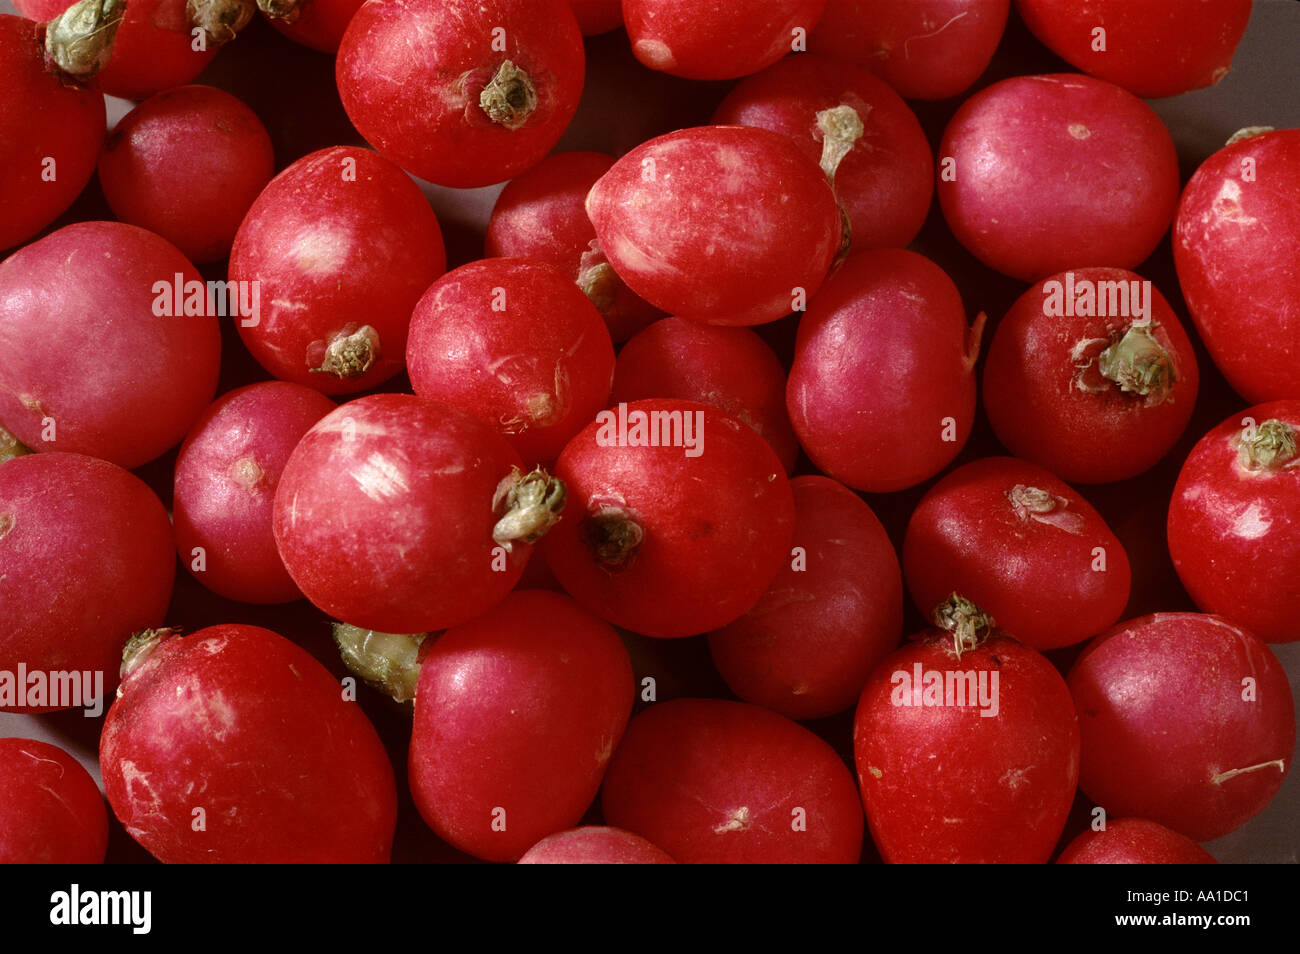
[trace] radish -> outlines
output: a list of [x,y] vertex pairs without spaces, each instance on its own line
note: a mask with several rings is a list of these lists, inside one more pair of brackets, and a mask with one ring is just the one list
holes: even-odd
[[1045,467],[1069,482],[1102,483],[1127,479],[1150,469],[1170,452],[1189,424],[1199,389],[1199,370],[1191,341],[1173,309],[1152,283],[1125,269],[1083,268],[1054,275],[1024,292],[999,323],[988,350],[983,379],[983,404],[998,439],[1016,456]]
[[799,324],[794,357],[786,388],[787,407],[798,439],[814,464],[826,474],[860,491],[889,492],[907,488],[934,475],[952,460],[967,440],[974,420],[976,398],[975,363],[985,316],[980,314],[969,329],[959,291],[945,272],[920,254],[900,249],[875,249],[851,257],[810,303]]
[[841,214],[824,172],[788,137],[768,130],[739,126],[707,126],[684,129],[651,139],[620,158],[592,187],[585,204],[608,262],[630,288],[650,303],[675,315],[717,324],[752,325],[773,321],[792,311],[798,298],[811,296],[821,284],[844,241]]
[[188,291],[205,287],[193,265],[169,242],[142,228],[115,222],[83,222],[66,226],[18,250],[0,265],[0,420],[21,441],[34,450],[55,450],[101,457],[128,469],[142,465],[176,446],[215,394],[222,351],[218,317],[209,312],[206,296]]
[[1179,174],[1173,139],[1158,116],[1140,99],[1116,85],[1081,74],[1059,74],[1012,77],[981,90],[964,102],[951,119],[940,142],[938,194],[944,217],[956,238],[982,262],[1001,273],[1027,282],[1070,268],[1109,266],[1132,269],[1149,256],[1169,227],[1178,198]]
[[407,366],[414,392],[455,407],[502,434],[527,463],[553,462],[568,441],[607,405],[614,371],[614,350],[604,321],[576,284],[555,268],[516,258],[493,258],[467,264],[436,280],[414,306],[407,345]]
[[516,861],[543,837],[576,826],[594,798],[609,759],[624,732],[635,694],[631,661],[613,629],[562,595],[543,591],[519,591],[474,620],[449,629],[426,650],[420,664],[409,758],[411,790],[420,813],[438,835],[459,849],[488,860]]
[[1006,26],[1011,0],[876,0],[853,2],[831,0],[819,25],[809,38],[809,51],[867,66],[907,99],[944,100],[966,91],[988,67]]
[[1217,864],[1212,855],[1191,839],[1154,822],[1136,818],[1117,818],[1107,822],[1104,829],[1086,831],[1075,838],[1058,857],[1056,864]]
[[851,252],[880,247],[904,247],[915,238],[926,218],[934,191],[932,153],[919,121],[897,93],[865,67],[814,55],[787,58],[738,84],[716,109],[711,122],[766,128],[789,136],[810,158],[824,165],[851,227]]
[[0,790],[5,793],[0,805],[0,864],[103,864],[108,844],[108,817],[103,798],[93,778],[72,755],[55,745],[31,739],[0,738]]
[[703,4],[690,0],[623,0],[623,18],[635,57],[647,67],[674,75],[699,80],[729,79],[753,73],[775,62],[795,48],[797,39],[813,30],[827,5],[827,0],[769,0],[756,4]]
[[902,627],[902,586],[897,555],[881,523],[863,500],[843,485],[818,474],[793,478],[795,525],[790,556],[754,607],[741,618],[709,634],[709,647],[715,666],[734,692],[746,701],[765,706],[795,720],[822,718],[852,707],[875,664],[898,645]]
[[519,864],[668,864],[675,863],[669,855],[646,840],[629,832],[610,827],[590,826],[558,833],[543,839],[535,845],[519,860]]
[[1017,0],[1017,10],[1032,33],[1055,53],[1082,71],[1116,84],[1143,98],[1167,97],[1219,83],[1228,73],[1232,56],[1246,28],[1251,12],[1252,0],[1200,0],[1193,17],[1188,6],[1144,0],[1093,0],[1086,4],[1063,3],[1058,0]]
[[137,477],[108,462],[81,455],[54,452],[22,456],[0,464],[0,601],[5,625],[0,630],[0,672],[15,678],[20,671],[71,674],[81,681],[81,699],[5,700],[0,692],[0,708],[45,711],[90,703],[100,690],[109,694],[116,684],[122,646],[135,631],[160,624],[170,603],[175,571],[175,554],[167,513],[153,492]]
[[1131,568],[1124,547],[1097,511],[1081,495],[1043,468],[1010,457],[978,459],[951,472],[931,488],[913,511],[904,541],[903,557],[907,586],[918,609],[926,613],[956,590],[990,613],[1004,630],[1026,644],[1041,651],[1081,642],[1107,629],[1120,619],[1130,594]]
[[742,703],[704,699],[678,699],[654,705],[633,719],[609,769],[601,798],[606,821],[645,837],[668,852],[677,862],[694,864],[857,863],[862,848],[863,816],[849,772],[831,747],[805,728],[769,710]]
[[84,0],[72,9],[72,16],[64,18],[65,0],[54,0],[58,7],[41,19],[55,18],[54,22],[41,24],[0,13],[0,183],[0,251],[21,245],[51,223],[72,204],[92,176],[106,130],[106,105],[101,91],[84,84],[105,62],[123,15],[121,0]]
[[1234,135],[1226,146],[1208,158],[1189,180],[1180,200],[1173,230],[1173,251],[1179,282],[1195,327],[1215,363],[1234,389],[1251,404],[1286,398],[1300,398],[1300,269],[1293,265],[1300,257],[1300,130],[1250,126]]
[[445,251],[438,220],[417,186],[395,165],[369,149],[339,146],[311,153],[286,168],[270,182],[253,203],[235,235],[229,263],[229,279],[259,288],[259,314],[239,321],[240,336],[259,363],[278,378],[309,386],[328,394],[346,394],[368,389],[400,373],[405,363],[406,341],[412,308],[430,283],[445,271]]
[[576,111],[583,86],[585,62],[581,31],[565,0],[409,0],[402,2],[364,4],[352,18],[337,50],[336,79],[343,105],[356,129],[384,156],[415,175],[440,185],[461,188],[483,186],[509,179],[533,166],[552,150]]
[[1291,763],[1296,734],[1294,706],[1286,675],[1267,645],[1251,632],[1221,617],[1192,613],[1161,613],[1123,622],[1093,641],[1070,669],[1068,681],[1079,715],[1082,737],[1081,789],[1112,815],[1144,817],[1198,841],[1209,841],[1235,830],[1264,808],[1280,788]]
[[176,88],[154,95],[126,115],[108,137],[98,164],[99,182],[117,219],[151,230],[175,244],[192,261],[201,265],[226,258],[243,217],[274,174],[274,156],[269,134],[255,113],[236,97],[212,87],[195,85]]
[[934,611],[939,629],[928,630],[880,663],[863,689],[854,724],[854,749],[860,785],[872,838],[888,863],[1047,863],[1061,834],[1074,799],[1079,770],[1079,726],[1065,681],[1040,653],[993,629],[993,621],[970,602],[955,594]]
[[564,486],[538,468],[525,476],[520,457],[498,432],[453,408],[409,395],[379,394],[345,403],[316,423],[299,442],[282,471],[274,503],[273,528],[278,550],[290,577],[316,606],[346,623],[390,633],[417,633],[445,628],[475,618],[504,597],[518,581],[535,541],[554,523],[565,499]]
[[336,408],[331,400],[313,389],[287,382],[261,382],[226,393],[201,416],[180,449],[175,468],[173,514],[177,549],[183,564],[207,588],[230,599],[257,604],[288,602],[303,596],[289,576],[278,553],[272,530],[274,496],[282,471],[299,439],[321,418]]
[[219,625],[180,637],[170,630],[145,631],[132,640],[123,656],[123,684],[107,717],[100,743],[100,760],[108,802],[130,835],[163,863],[386,863],[389,859],[397,813],[395,782],[389,759],[372,725],[355,702],[347,701],[338,683],[309,653],[274,632],[248,625]]
[[647,399],[606,411],[569,442],[554,467],[571,500],[568,512],[542,543],[546,559],[559,582],[582,606],[604,619],[644,635],[662,638],[688,637],[730,623],[753,606],[787,558],[793,521],[793,500],[784,469],[769,445],[754,430],[722,411],[688,401]]

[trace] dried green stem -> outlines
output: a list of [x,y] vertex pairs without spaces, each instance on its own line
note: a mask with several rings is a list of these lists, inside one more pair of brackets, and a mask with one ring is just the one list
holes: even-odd
[[369,684],[391,696],[396,702],[406,702],[415,698],[420,666],[419,661],[420,649],[428,634],[390,634],[338,622],[333,624],[333,635],[342,659],[349,670]]
[[257,7],[269,18],[282,20],[289,24],[296,21],[300,14],[301,0],[256,0]]
[[509,60],[504,60],[482,91],[480,97],[480,106],[492,121],[508,129],[516,129],[523,125],[536,108],[538,99],[535,88],[528,74]]
[[181,629],[177,627],[146,629],[134,633],[128,640],[123,649],[120,677],[123,681],[143,664],[156,647],[164,640],[180,633]]
[[1118,385],[1122,392],[1144,397],[1148,406],[1157,406],[1167,399],[1175,379],[1170,355],[1151,333],[1152,325],[1148,323],[1132,324],[1120,340],[1103,349],[1098,358],[1098,369],[1102,376]]
[[45,52],[63,72],[82,79],[87,79],[100,71],[108,64],[117,30],[125,16],[126,0],[80,0],[46,23]]
[[601,262],[589,267],[580,268],[577,283],[583,292],[601,314],[606,314],[612,308],[622,281],[608,262]]
[[542,537],[558,519],[566,501],[566,490],[563,482],[548,474],[540,465],[525,476],[519,468],[512,468],[512,473],[500,482],[494,495],[493,512],[501,515],[493,529],[493,539],[510,552],[514,541],[531,543]]
[[1276,759],[1246,767],[1227,770],[1216,774],[1211,779],[1212,784],[1220,785],[1224,782],[1243,775],[1266,769],[1274,768],[1284,775],[1286,770],[1285,759]]
[[378,333],[372,326],[364,325],[354,332],[337,334],[327,347],[322,364],[309,370],[313,373],[329,373],[343,380],[363,376],[380,356],[380,341]]
[[836,174],[841,163],[864,133],[865,127],[858,113],[852,106],[841,105],[820,111],[816,114],[817,124],[823,135],[820,164],[829,181],[834,184]]
[[1225,144],[1225,146],[1230,146],[1240,141],[1269,132],[1275,131],[1275,127],[1262,125],[1260,126],[1250,126],[1241,128],[1230,137]]
[[1249,470],[1276,470],[1295,458],[1297,449],[1295,431],[1292,426],[1278,419],[1270,419],[1257,426],[1249,438],[1243,437],[1240,443],[1239,453],[1242,466]]
[[950,597],[934,609],[931,619],[937,626],[953,635],[955,653],[959,659],[963,652],[978,648],[993,632],[995,621],[971,601],[954,592]]
[[1031,513],[1044,514],[1051,512],[1056,506],[1056,498],[1050,493],[1042,489],[1018,484],[1007,493],[1013,505],[1019,510],[1023,510]]
[[11,433],[0,425],[0,463],[14,458],[32,453],[30,449],[24,445]]
[[256,6],[253,0],[187,0],[187,12],[192,24],[204,30],[210,43],[214,45],[220,45],[228,42],[249,23],[256,10]]

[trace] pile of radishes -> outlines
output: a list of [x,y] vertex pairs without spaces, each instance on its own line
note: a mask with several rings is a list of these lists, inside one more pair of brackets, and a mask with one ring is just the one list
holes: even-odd
[[[27,19],[0,14],[0,471],[0,712],[49,713],[112,698],[96,730],[104,801],[79,760],[44,739],[0,738],[0,862],[101,862],[117,826],[161,862],[380,862],[461,858],[533,863],[852,862],[1214,862],[1200,845],[1240,828],[1269,805],[1290,769],[1296,730],[1291,686],[1272,648],[1300,640],[1300,133],[1252,125],[1182,180],[1172,135],[1147,102],[1222,82],[1251,13],[1250,0],[1205,0],[1190,19],[1174,4],[1016,0],[1018,25],[1075,68],[988,81],[1011,0],[287,0],[16,0]],[[202,71],[242,88],[220,65],[247,48],[247,62],[334,63],[308,101],[355,126],[304,148],[307,117],[192,82]],[[476,227],[447,214],[459,192],[502,183]],[[613,124],[608,152],[566,149],[574,119]],[[69,730],[69,719],[48,715],[0,722],[49,739]],[[1146,268],[1171,233],[1176,276],[1155,287]],[[105,94],[139,102],[107,132]],[[302,78],[274,64],[286,91]]]

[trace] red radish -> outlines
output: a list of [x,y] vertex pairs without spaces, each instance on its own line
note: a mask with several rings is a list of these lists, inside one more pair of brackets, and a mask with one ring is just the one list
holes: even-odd
[[969,330],[958,289],[938,266],[910,250],[872,250],[850,258],[812,301],[800,322],[786,394],[791,421],[805,451],[820,470],[855,489],[881,493],[906,488],[934,475],[953,459],[968,438],[975,412],[975,363],[984,317],[982,313]]
[[602,792],[602,810],[609,823],[648,838],[682,864],[857,863],[862,847],[862,813],[850,774],[832,747],[808,730],[775,713],[753,705],[709,699],[680,699],[656,704],[633,719],[611,763]]
[[554,153],[511,181],[501,192],[492,211],[485,238],[485,256],[528,258],[554,267],[573,277],[605,319],[614,343],[623,342],[663,313],[633,293],[613,270],[601,248],[585,208],[585,200],[593,184],[615,163],[614,157],[594,152]]
[[635,57],[646,66],[665,73],[696,80],[722,80],[744,76],[768,67],[796,48],[805,48],[807,34],[814,29],[827,5],[827,0],[766,0],[762,3],[742,6],[723,4],[701,4],[692,0],[623,0],[623,18]]
[[511,593],[500,605],[440,636],[421,660],[409,761],[412,792],[421,814],[439,836],[461,850],[492,861],[516,861],[544,836],[576,825],[596,795],[608,761],[624,732],[635,694],[631,661],[612,627],[580,609],[570,598],[543,590]]
[[1172,308],[1151,283],[1124,269],[1084,268],[1055,275],[1024,292],[1000,323],[989,347],[984,372],[984,405],[997,437],[1013,454],[1048,468],[1067,481],[1101,483],[1126,479],[1150,469],[1174,447],[1191,418],[1199,387],[1199,373],[1192,344]]
[[390,633],[430,632],[474,618],[502,599],[517,582],[535,540],[553,523],[564,502],[564,487],[539,470],[523,476],[520,457],[497,432],[449,406],[407,395],[380,394],[345,403],[318,422],[300,441],[282,472],[275,496],[273,528],[279,552],[289,573],[310,601],[330,615],[351,624]]
[[487,185],[514,177],[536,163],[554,147],[576,110],[583,86],[585,58],[581,32],[566,0],[411,0],[363,5],[352,20],[340,46],[335,67],[339,91],[348,116],[367,141],[407,171],[441,185],[463,188]]
[[1011,0],[873,0],[851,3],[835,0],[829,3],[819,26],[809,39],[810,52],[845,59],[867,66],[907,99],[938,100],[950,98],[967,90],[986,69],[1002,37]]
[[[96,86],[111,95],[140,101],[158,92],[190,83],[216,55],[221,44],[232,38],[253,16],[252,0],[136,0],[113,3],[108,0],[93,0],[103,8],[116,7],[116,16],[122,19],[107,67],[99,75]],[[36,20],[48,20],[61,14],[69,5],[69,0],[15,0],[15,5],[24,15]],[[195,9],[198,15],[191,17],[190,8]]]
[[1123,545],[1088,501],[1053,474],[1036,465],[1004,456],[979,460],[955,469],[930,489],[911,515],[903,547],[904,575],[915,606],[926,614],[956,590],[995,618],[999,628],[1039,651],[1075,644],[1099,634],[1119,620],[1129,599],[1131,568]]
[[785,406],[785,372],[771,348],[750,329],[709,326],[672,316],[656,322],[633,337],[618,354],[611,403],[629,402],[654,398],[676,398],[715,406],[748,424],[768,441],[788,473],[793,468],[799,449]]
[[553,461],[569,440],[607,404],[614,371],[614,354],[608,331],[598,312],[571,280],[553,268],[521,259],[493,258],[464,265],[433,283],[414,307],[407,347],[407,366],[415,393],[455,407],[501,433],[527,463]]
[[1266,806],[1282,785],[1295,744],[1295,710],[1285,672],[1267,646],[1251,632],[1221,617],[1191,613],[1161,613],[1123,622],[1092,642],[1074,664],[1067,679],[1079,714],[1082,736],[1081,790],[1113,816],[1135,816],[1154,821],[1198,841],[1210,841],[1237,829]]
[[163,505],[141,480],[111,463],[75,454],[49,453],[23,456],[0,464],[0,607],[4,608],[4,626],[0,633],[0,673],[17,674],[21,665],[31,672],[74,674],[81,689],[81,700],[49,699],[54,684],[46,683],[47,698],[19,702],[0,679],[0,710],[45,711],[89,703],[101,691],[110,692],[115,684],[122,645],[135,631],[161,623],[171,597],[175,568],[171,531]]
[[734,126],[707,126],[680,130],[650,140],[623,156],[592,188],[585,205],[608,261],[635,293],[671,314],[719,324],[750,325],[772,321],[790,312],[821,285],[842,241],[841,216],[826,176],[788,137],[762,129]]
[[602,618],[646,636],[672,638],[703,633],[733,621],[752,607],[787,558],[793,523],[793,500],[784,470],[767,443],[749,427],[718,409],[683,400],[644,400],[603,412],[571,441],[556,463],[556,475],[565,484],[570,501],[568,512],[543,543],[546,560],[562,585],[579,603]]
[[108,802],[130,835],[163,863],[387,863],[396,821],[396,790],[391,764],[375,730],[356,703],[346,700],[339,684],[309,653],[278,634],[255,626],[220,624],[181,637],[168,630],[143,632],[127,647],[118,697],[109,711],[100,742],[100,760]]
[[0,864],[102,864],[105,860],[108,838],[108,818],[104,800],[92,777],[73,756],[55,745],[31,739],[0,738],[0,788],[6,795],[0,806]]
[[1300,255],[1300,129],[1269,130],[1265,127],[1242,130],[1198,169],[1183,192],[1174,226],[1173,248],[1179,283],[1195,326],[1210,355],[1231,386],[1250,403],[1300,397],[1300,268],[1294,266]]
[[263,0],[258,6],[276,30],[293,41],[319,51],[332,54],[337,53],[347,26],[365,0]]
[[209,311],[199,273],[171,243],[141,228],[114,222],[84,222],[67,226],[13,253],[0,267],[0,422],[32,450],[58,450],[100,457],[127,468],[138,467],[177,445],[216,392],[222,339],[216,318]]
[[1259,404],[1233,416],[1199,440],[1183,464],[1168,513],[1168,550],[1184,587],[1201,610],[1227,617],[1268,642],[1300,641],[1300,626],[1293,609],[1300,573],[1300,425],[1300,399]]
[[279,381],[258,383],[226,393],[203,413],[181,447],[175,469],[174,518],[176,545],[182,563],[205,586],[228,599],[259,604],[286,602],[301,598],[302,594],[289,576],[278,553],[272,530],[274,496],[282,471],[298,441],[318,421],[336,407],[332,401],[310,388]]
[[[106,107],[102,93],[81,83],[41,47],[50,27],[12,16],[0,15],[0,184],[0,251],[28,241],[69,207],[83,189],[93,173],[106,128]],[[90,26],[96,44],[88,53],[71,61],[61,52],[65,64],[80,73],[91,71],[111,45],[121,5],[115,0],[104,0],[97,10],[100,21]],[[55,46],[61,51],[77,43],[78,35],[74,33]]]
[[623,23],[621,0],[568,0],[584,36],[595,36],[619,28]]
[[851,224],[852,251],[881,247],[903,247],[915,238],[925,220],[933,192],[933,165],[930,146],[916,116],[890,87],[864,67],[813,55],[787,58],[738,84],[714,112],[712,123],[762,127],[791,137],[810,158],[823,164]]
[[1136,818],[1122,818],[1107,821],[1105,829],[1086,831],[1073,839],[1057,859],[1057,864],[1217,864],[1216,860],[1207,851],[1190,839],[1156,823]]
[[883,526],[865,502],[842,485],[822,476],[803,476],[791,480],[796,517],[791,556],[753,608],[736,621],[710,634],[709,647],[718,671],[738,696],[794,719],[816,719],[853,707],[875,664],[898,645],[902,627],[902,583],[897,556]]
[[1075,795],[1080,755],[1079,726],[1065,681],[1043,655],[991,627],[993,622],[969,601],[955,595],[935,610],[935,621],[945,628],[927,630],[879,664],[862,692],[854,725],[854,747],[860,785],[873,840],[887,863],[1046,863],[1059,839]]
[[1148,105],[1118,86],[1079,73],[1013,77],[992,85],[966,100],[949,122],[940,145],[938,195],[945,219],[957,239],[983,263],[1008,276],[1031,282],[1067,269],[1094,266],[1135,267],[1149,256],[1170,225],[1179,193],[1178,161],[1169,132]]
[[151,230],[172,242],[194,263],[207,263],[225,258],[244,215],[275,172],[271,140],[257,116],[237,98],[212,87],[186,86],[154,95],[125,116],[107,139],[97,170],[106,198],[118,219]]
[[1017,9],[1024,22],[1039,40],[1075,67],[1091,75],[1116,84],[1143,98],[1167,97],[1216,84],[1229,72],[1229,64],[1250,18],[1251,0],[1202,0],[1194,10],[1174,4],[1117,0],[1094,0],[1087,4],[1072,4],[1051,0],[1017,0]]
[[312,153],[283,170],[256,199],[240,227],[229,259],[230,280],[258,284],[260,308],[256,320],[240,319],[240,335],[257,360],[276,377],[312,387],[327,394],[347,394],[371,388],[403,370],[410,311],[429,284],[446,270],[445,251],[437,219],[417,186],[400,169],[369,149],[334,147]]
[[674,860],[666,853],[641,837],[620,829],[596,826],[589,826],[558,833],[543,839],[527,851],[519,860],[519,864],[674,864]]

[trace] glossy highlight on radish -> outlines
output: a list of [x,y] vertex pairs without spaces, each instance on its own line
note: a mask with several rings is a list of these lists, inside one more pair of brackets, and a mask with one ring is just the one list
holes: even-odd
[[273,529],[279,553],[293,581],[315,605],[338,620],[387,633],[417,633],[443,629],[473,619],[501,600],[518,581],[535,541],[548,531],[565,505],[564,485],[539,469],[525,474],[521,457],[498,432],[450,406],[408,395],[377,394],[343,404],[312,427],[295,448],[283,470],[275,495]]
[[843,243],[841,217],[831,188],[819,166],[785,136],[768,130],[739,126],[706,126],[679,130],[645,142],[618,160],[593,186],[585,204],[609,263],[633,291],[657,307],[678,316],[716,324],[751,325],[772,321],[792,311],[801,294],[805,300],[819,288]]

